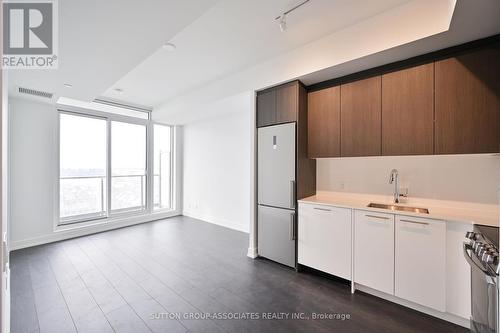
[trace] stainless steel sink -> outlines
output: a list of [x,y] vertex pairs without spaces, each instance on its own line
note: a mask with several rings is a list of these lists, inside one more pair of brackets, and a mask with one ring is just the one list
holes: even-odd
[[404,211],[418,213],[429,214],[429,210],[426,208],[413,207],[396,205],[386,204],[374,203],[370,203],[367,207],[375,208],[384,209],[395,211]]

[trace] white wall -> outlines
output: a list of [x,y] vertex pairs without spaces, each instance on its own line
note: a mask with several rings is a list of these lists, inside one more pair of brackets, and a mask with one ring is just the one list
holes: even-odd
[[54,107],[49,105],[16,99],[10,99],[10,143],[11,221],[10,228],[11,244],[15,244],[16,241],[38,237],[52,233],[54,217],[53,177],[56,166],[55,161],[55,138],[57,118],[57,113]]
[[371,157],[322,159],[317,160],[317,191],[343,191],[348,192],[382,194],[389,195],[393,193],[393,186],[388,183],[390,170],[394,168],[398,169],[402,187],[408,187],[410,197],[417,197],[494,204],[498,204],[498,191],[500,187],[500,155],[459,155],[425,156]]
[[[54,106],[20,99],[10,99],[9,117],[10,163],[10,231],[11,248],[16,249],[83,235],[181,214],[179,209],[173,212],[129,217],[130,218],[111,218],[104,223],[86,224],[78,225],[74,228],[55,227],[57,215],[55,209],[56,191],[55,180],[57,169],[57,118],[58,114]],[[181,187],[182,161],[177,158],[175,167],[179,172],[175,181],[180,192]],[[177,207],[182,207],[178,191],[175,199]],[[182,140],[177,136],[177,151]]]
[[183,163],[184,168],[183,177],[183,214],[189,216],[237,230],[249,232],[250,224],[253,214],[252,198],[253,188],[251,172],[253,172],[252,164],[253,116],[254,110],[253,93],[246,92],[206,106],[207,110],[215,108],[219,111],[217,117],[185,125],[183,129],[184,134]]

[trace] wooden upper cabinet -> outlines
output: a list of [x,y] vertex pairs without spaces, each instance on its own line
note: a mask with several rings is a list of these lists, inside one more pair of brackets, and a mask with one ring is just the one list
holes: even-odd
[[381,155],[381,76],[377,76],[341,85],[341,156],[368,156]]
[[435,154],[474,153],[490,153],[500,151],[500,57],[500,50],[498,44],[485,49],[435,62],[435,116],[436,120],[435,129]]
[[260,127],[275,124],[276,122],[276,90],[268,90],[263,92],[259,92],[257,95],[257,127]]
[[289,83],[257,93],[257,127],[279,124],[288,122],[297,121],[299,105],[299,84],[298,80],[293,82]]
[[434,150],[434,63],[431,63],[382,75],[382,155],[426,155],[433,154]]
[[299,96],[299,85],[298,81],[295,81],[284,85],[277,88],[276,93],[276,115],[277,123],[282,123],[296,121],[297,119],[298,106]]
[[340,156],[340,86],[337,86],[308,93],[308,152],[309,158],[336,157]]

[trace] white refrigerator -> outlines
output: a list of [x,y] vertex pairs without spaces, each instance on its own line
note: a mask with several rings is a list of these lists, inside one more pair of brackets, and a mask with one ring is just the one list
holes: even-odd
[[296,123],[290,123],[258,128],[258,157],[257,192],[258,212],[257,217],[258,255],[288,266],[295,267],[296,261],[296,173]]

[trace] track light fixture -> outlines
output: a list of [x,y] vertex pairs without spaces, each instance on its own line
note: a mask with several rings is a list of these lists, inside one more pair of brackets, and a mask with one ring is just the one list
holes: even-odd
[[286,29],[287,28],[286,23],[286,14],[284,14],[280,16],[279,25],[281,32],[284,32]]
[[284,32],[287,28],[286,20],[286,16],[306,3],[310,1],[311,0],[305,0],[288,10],[282,13],[284,14],[281,15],[276,17],[274,21],[278,22],[281,32]]

